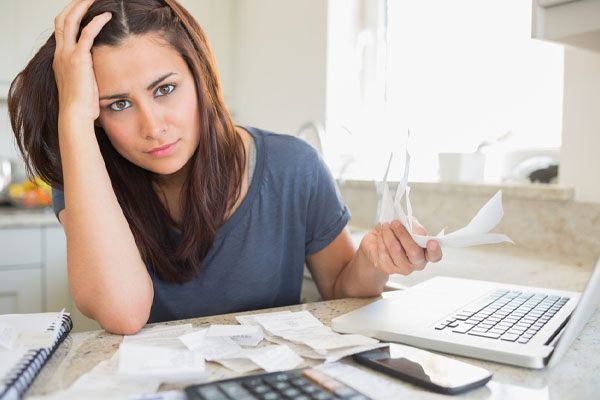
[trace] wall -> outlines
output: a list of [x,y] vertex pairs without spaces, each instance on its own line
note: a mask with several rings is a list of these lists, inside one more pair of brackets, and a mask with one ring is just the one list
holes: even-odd
[[232,75],[234,63],[232,59],[233,55],[233,32],[234,0],[179,0],[182,5],[191,13],[201,26],[209,40],[216,59],[225,102],[228,104],[232,101],[233,91],[233,79]]
[[14,141],[7,114],[6,94],[8,86],[18,72],[24,68],[30,58],[34,55],[37,50],[47,39],[53,30],[53,18],[68,4],[68,0],[2,0],[0,4],[0,54],[2,54],[2,61],[0,65],[0,106],[0,156],[13,158],[15,159],[19,157],[15,148]]
[[[573,188],[551,185],[538,184],[530,185],[491,185],[409,182],[411,203],[413,214],[427,230],[429,234],[436,235],[443,228],[447,234],[467,225],[477,212],[497,191],[501,189],[504,214],[500,223],[491,231],[506,234],[514,241],[515,245],[504,243],[486,247],[504,252],[511,252],[527,253],[539,258],[548,257],[564,257],[571,263],[592,264],[600,254],[600,204],[575,202]],[[378,202],[380,195],[371,181],[348,181],[340,182],[341,193],[352,214],[351,229],[358,232],[369,230],[374,226],[377,218]],[[395,193],[396,183],[390,183],[391,194]]]
[[234,9],[233,42],[233,71],[234,97],[230,106],[237,124],[245,124],[287,133],[295,133],[303,123],[309,120],[325,121],[326,52],[327,36],[327,1],[317,0],[236,0]]
[[563,131],[560,166],[560,184],[575,186],[575,197],[579,201],[600,203],[600,67],[600,53],[567,47],[565,52],[563,122]]

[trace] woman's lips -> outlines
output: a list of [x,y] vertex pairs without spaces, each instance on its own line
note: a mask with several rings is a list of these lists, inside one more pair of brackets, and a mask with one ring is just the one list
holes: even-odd
[[174,142],[170,144],[169,144],[159,147],[157,147],[147,152],[151,155],[155,157],[163,157],[169,155],[174,149],[177,143],[178,142]]

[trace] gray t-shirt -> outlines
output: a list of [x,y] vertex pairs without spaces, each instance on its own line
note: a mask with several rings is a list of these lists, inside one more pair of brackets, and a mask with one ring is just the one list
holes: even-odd
[[[254,138],[256,149],[256,164],[250,187],[240,206],[218,231],[213,246],[203,261],[200,276],[183,284],[165,282],[148,269],[154,285],[154,298],[149,323],[297,304],[300,298],[305,257],[323,249],[339,235],[350,219],[349,211],[342,201],[334,180],[323,161],[314,149],[303,141],[292,136],[277,134],[253,128],[245,128]],[[55,190],[53,194],[53,206],[56,213],[64,208],[64,198],[61,191]]]

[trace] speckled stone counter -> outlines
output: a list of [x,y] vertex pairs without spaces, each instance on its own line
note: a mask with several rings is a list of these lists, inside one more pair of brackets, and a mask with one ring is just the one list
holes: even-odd
[[48,207],[39,209],[26,209],[7,206],[0,206],[0,229],[9,228],[21,228],[47,226],[58,226],[59,223],[51,208]]
[[[549,370],[532,370],[479,360],[456,357],[488,369],[494,373],[493,385],[472,391],[456,397],[472,399],[502,399],[509,398],[532,399],[597,399],[600,392],[600,314],[598,310],[556,368]],[[401,286],[409,286],[437,274],[467,277],[536,286],[582,291],[593,268],[592,263],[579,263],[555,257],[534,257],[515,249],[511,252],[498,252],[484,246],[479,248],[446,250],[442,261],[408,277],[393,277],[392,283]],[[104,331],[89,331],[71,335],[59,349],[26,394],[49,394],[68,387],[80,376],[89,371],[101,361],[110,358],[118,348],[123,336],[109,334]],[[273,310],[289,309],[293,311],[308,310],[324,323],[329,324],[331,319],[376,300],[372,299],[346,299],[305,304]],[[196,327],[218,324],[236,324],[235,314],[218,316],[171,322],[171,324],[191,323]],[[402,383],[411,393],[411,399],[439,399],[448,397],[432,393],[406,383]],[[212,379],[231,377],[234,373],[214,363],[206,363]],[[510,397],[515,385],[531,390],[525,396],[522,392],[516,397]],[[174,385],[163,385],[160,390],[179,388]],[[314,365],[316,361],[306,360],[305,365]],[[346,358],[344,362],[352,363]]]

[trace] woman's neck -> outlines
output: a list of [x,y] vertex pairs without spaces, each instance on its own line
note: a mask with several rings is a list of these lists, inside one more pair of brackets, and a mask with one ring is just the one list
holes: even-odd
[[[154,188],[161,202],[168,212],[175,224],[175,228],[179,227],[183,216],[182,215],[183,211],[182,192],[192,167],[191,160],[181,169],[173,174],[156,176]],[[248,190],[248,159],[250,145],[253,139],[251,135],[243,129],[236,128],[237,133],[241,137],[245,151],[246,157],[239,196],[236,202],[226,214],[226,219],[229,219],[235,212],[242,202],[246,195]]]
[[182,194],[185,183],[190,172],[191,164],[191,159],[181,170],[169,175],[156,175],[154,183],[154,189],[163,205],[174,222],[176,226],[180,226],[183,211]]

